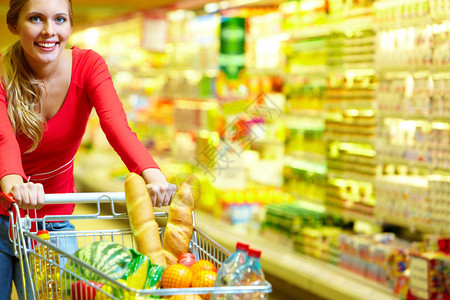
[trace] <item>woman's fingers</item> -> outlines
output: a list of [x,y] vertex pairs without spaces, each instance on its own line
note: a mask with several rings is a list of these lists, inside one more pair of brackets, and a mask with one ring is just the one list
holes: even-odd
[[171,202],[175,194],[177,187],[176,185],[169,183],[165,183],[161,184],[148,184],[147,187],[148,188],[150,197],[152,201],[153,206],[157,207],[168,206]]
[[45,195],[44,190],[42,184],[37,183],[37,184],[29,182],[27,183],[19,184],[13,186],[10,192],[15,200],[19,207],[23,209],[40,209],[44,205],[45,201]]
[[45,202],[45,196],[44,189],[42,184],[37,184],[35,185],[37,189],[36,194],[37,198],[36,209],[38,209],[42,208]]

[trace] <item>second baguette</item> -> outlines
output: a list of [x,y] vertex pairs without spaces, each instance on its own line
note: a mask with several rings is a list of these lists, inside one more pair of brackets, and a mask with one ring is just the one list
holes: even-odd
[[165,231],[163,242],[163,248],[166,258],[167,264],[170,265],[177,263],[179,255],[188,252],[191,239],[193,232],[193,224],[192,213],[194,209],[194,200],[190,184],[186,184],[181,185],[176,196],[170,205],[167,225]]

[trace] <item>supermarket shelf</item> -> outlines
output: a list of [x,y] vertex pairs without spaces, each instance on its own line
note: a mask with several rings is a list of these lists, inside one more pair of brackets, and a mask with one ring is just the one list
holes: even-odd
[[289,32],[291,40],[297,40],[320,37],[329,35],[334,33],[347,32],[359,31],[370,30],[374,30],[373,16],[362,16],[358,17],[348,18],[348,16],[343,18],[342,22],[334,22],[314,25],[297,28]]
[[424,17],[409,18],[404,18],[393,21],[387,22],[377,22],[375,26],[377,30],[395,29],[412,27],[422,27],[428,25],[428,24],[439,23],[441,20],[428,16],[424,16]]
[[297,109],[293,108],[295,109],[290,109],[287,115],[290,119],[295,118],[306,118],[310,119],[311,118],[316,118],[315,122],[324,122],[324,121],[326,117],[326,113],[321,109]]
[[410,220],[402,218],[397,215],[394,216],[392,215],[377,213],[376,217],[378,221],[383,223],[402,227],[407,228],[412,232],[416,232],[417,231],[425,233],[437,234],[446,235],[450,235],[450,228],[434,224],[428,224],[419,222],[421,221]]
[[381,60],[375,64],[375,68],[380,78],[397,77],[406,73],[414,74],[415,73],[428,73],[432,74],[432,73],[436,74],[441,73],[448,73],[448,66],[424,65],[400,65],[384,64]]
[[350,137],[342,133],[339,135],[334,134],[326,133],[324,137],[326,141],[338,141],[348,143],[367,144],[374,144],[376,139],[372,136],[368,137]]
[[370,175],[355,171],[353,172],[349,171],[337,172],[329,171],[327,174],[328,178],[332,179],[337,178],[356,181],[369,183],[374,184],[376,180],[376,176],[374,175]]
[[287,166],[292,168],[295,169],[303,170],[319,174],[326,174],[327,170],[327,166],[323,163],[319,163],[313,160],[308,160],[310,161],[294,158],[296,157],[288,156],[284,159],[284,166]]
[[325,299],[354,300],[372,299],[383,300],[393,300],[398,298],[385,288],[378,285],[357,275],[329,264],[301,254],[289,249],[284,245],[274,243],[268,239],[254,234],[248,234],[247,232],[216,219],[202,212],[196,212],[196,218],[198,227],[228,249],[233,249],[237,241],[244,241],[250,244],[254,248],[260,249],[262,252],[261,262],[265,272],[284,280],[289,283],[309,292]]
[[[437,168],[430,162],[417,161],[410,159],[409,159],[402,157],[398,157],[381,154],[377,154],[377,161],[382,163],[389,164],[397,164],[406,165],[412,167],[423,168],[432,170]],[[400,148],[402,146],[400,146],[396,148]]]
[[364,221],[371,224],[378,224],[377,222],[378,220],[374,218],[374,216],[356,212],[347,210],[342,208],[338,208],[332,207],[328,205],[326,208],[327,213],[334,215],[340,216],[342,218],[346,221],[360,221],[358,220]]

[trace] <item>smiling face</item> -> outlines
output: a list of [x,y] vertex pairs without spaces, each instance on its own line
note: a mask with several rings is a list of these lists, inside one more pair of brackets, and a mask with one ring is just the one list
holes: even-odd
[[25,56],[30,65],[35,66],[51,63],[57,60],[65,47],[72,30],[72,19],[71,6],[68,0],[28,0],[22,7],[15,21],[15,24],[8,23],[9,28],[12,33],[18,35],[22,44]]

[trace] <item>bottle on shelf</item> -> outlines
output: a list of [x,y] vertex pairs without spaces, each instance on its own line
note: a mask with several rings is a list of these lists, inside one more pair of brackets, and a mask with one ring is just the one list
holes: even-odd
[[[240,266],[236,270],[235,274],[231,282],[230,281],[230,286],[260,286],[266,284],[265,276],[262,268],[260,262],[261,251],[259,250],[249,248],[248,253],[248,257],[246,261]],[[267,294],[255,292],[250,295],[246,294],[234,294],[230,297],[233,300],[247,299],[246,300],[268,299]]]
[[[31,259],[32,263],[31,267],[35,269],[34,276],[35,291],[37,291],[37,299],[45,300],[62,299],[62,296],[60,282],[59,255],[50,248],[43,244],[39,243],[34,248],[35,255]],[[50,242],[50,238],[48,230],[41,230],[36,233],[38,237],[46,241]]]
[[[236,269],[244,263],[247,259],[247,253],[249,248],[248,244],[237,242],[235,250],[230,256],[227,260],[225,260],[219,269],[216,278],[214,285],[216,287],[225,286],[229,286],[234,277],[236,273]],[[222,294],[217,294],[219,295],[214,295],[213,300],[219,300],[230,299],[232,295]]]

